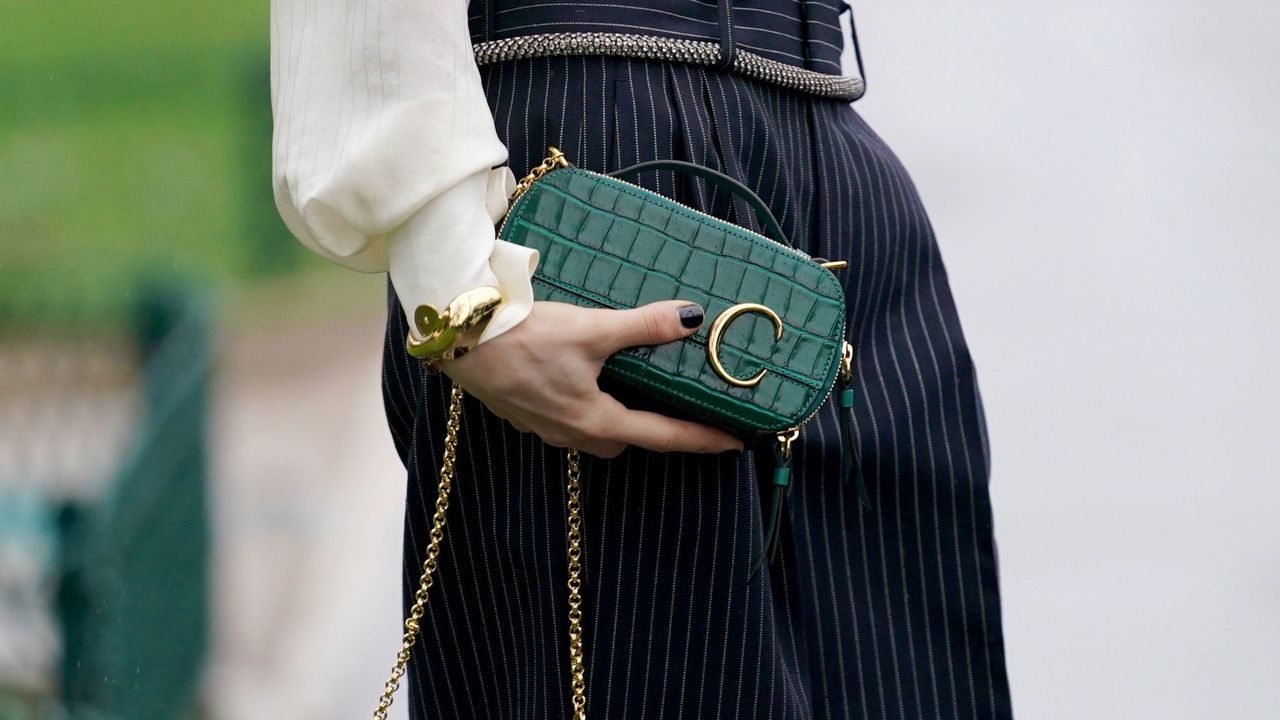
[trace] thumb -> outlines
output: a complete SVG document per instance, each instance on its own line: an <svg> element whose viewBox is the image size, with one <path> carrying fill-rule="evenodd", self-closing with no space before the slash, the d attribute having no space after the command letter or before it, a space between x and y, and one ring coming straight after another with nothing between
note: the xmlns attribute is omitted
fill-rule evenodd
<svg viewBox="0 0 1280 720"><path fill-rule="evenodd" d="M599 310L605 314L606 331L602 333L600 351L606 356L624 348L642 345L655 345L675 341L694 334L703 322L705 313L700 305L686 301L673 300L657 302L627 310Z"/></svg>

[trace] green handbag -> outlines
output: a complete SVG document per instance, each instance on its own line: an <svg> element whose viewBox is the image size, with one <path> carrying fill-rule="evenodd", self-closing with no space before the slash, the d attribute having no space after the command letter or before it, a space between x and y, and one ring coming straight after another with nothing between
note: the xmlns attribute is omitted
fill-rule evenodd
<svg viewBox="0 0 1280 720"><path fill-rule="evenodd" d="M830 268L789 245L761 200L734 179L703 167L676 161L657 161L627 168L613 175L665 169L700 175L739 195L755 208L774 237L770 238L695 210L663 196L611 176L572 167L554 147L549 158L516 187L516 196L498 231L502 239L539 250L541 258L533 280L535 298L592 307L627 308L662 300L681 299L700 303L711 321L687 339L663 345L630 348L612 356L605 365L605 374L683 412L750 440L798 429L822 406L841 376L842 362L853 350L844 338L844 290Z"/></svg>
<svg viewBox="0 0 1280 720"><path fill-rule="evenodd" d="M693 335L669 344L628 348L608 358L602 377L663 405L674 414L687 415L733 433L754 444L772 440L775 468L765 547L750 574L754 574L776 550L783 501L790 484L791 448L803 428L839 386L843 477L856 476L849 424L852 401L853 346L845 339L845 305L842 285L832 273L846 264L815 259L792 247L763 201L738 181L708 168L673 160L643 163L606 175L572 167L554 146L545 160L518 183L497 236L540 251L540 261L532 280L536 299L620 310L671 298L699 302L712 320ZM463 393L455 384L451 394L436 504L422 571L404 629L401 649L374 712L374 720L385 720L419 634L443 539L450 489L454 478ZM573 719L586 720L587 696L582 624L582 521L578 451L569 449L566 456L566 525L570 690ZM755 210L771 238L713 217L616 177L650 170L667 170L699 176L735 194ZM420 331L444 315L424 306L414 317ZM859 475L857 486L863 502L869 502ZM425 341L449 344L452 335ZM413 356L417 345L411 337L406 345Z"/></svg>
<svg viewBox="0 0 1280 720"><path fill-rule="evenodd" d="M541 260L532 280L535 298L592 307L624 309L662 300L680 299L701 303L709 320L696 334L669 344L629 348L614 355L604 365L604 377L668 408L733 433L752 443L775 440L775 496L766 546L772 546L782 493L789 484L790 448L801 430L839 385L845 476L854 469L847 425L852 399L852 346L845 338L845 300L842 285L833 273L846 263L815 259L792 247L763 201L740 182L707 167L676 161L644 162L607 175L573 167L554 146L546 159L519 182L497 235L504 240L539 250ZM651 170L668 170L702 177L742 198L758 215L771 238L713 217L617 177Z"/></svg>

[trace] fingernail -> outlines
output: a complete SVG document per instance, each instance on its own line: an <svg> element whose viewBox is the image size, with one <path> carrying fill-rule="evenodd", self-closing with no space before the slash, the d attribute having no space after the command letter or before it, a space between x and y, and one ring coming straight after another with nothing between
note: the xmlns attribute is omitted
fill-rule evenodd
<svg viewBox="0 0 1280 720"><path fill-rule="evenodd" d="M702 323L704 318L704 312L702 307L693 303L682 306L678 311L681 324L686 328L691 329L699 327Z"/></svg>

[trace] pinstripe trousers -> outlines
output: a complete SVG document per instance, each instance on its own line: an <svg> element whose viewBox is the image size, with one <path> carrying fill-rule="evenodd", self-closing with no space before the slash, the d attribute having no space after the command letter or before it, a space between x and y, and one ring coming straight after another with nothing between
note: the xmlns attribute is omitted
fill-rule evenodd
<svg viewBox="0 0 1280 720"><path fill-rule="evenodd" d="M796 246L815 256L850 261L845 272L849 336L857 348L854 426L859 465L872 501L864 507L854 487L841 482L838 408L832 400L806 429L797 449L778 560L748 578L762 545L763 453L710 457L629 450L610 462L584 456L585 634L590 717L624 719L885 718L1010 718L988 485L989 455L978 388L929 220L901 163L848 104L812 98L714 70L659 62L573 57L508 62L481 69L494 116L517 175L540 160L548 144L556 144L578 166L604 171L655 158L675 158L717 168L745 182L766 200ZM420 642L413 653L407 697L413 718L568 718L564 453L519 432L469 398L465 407L458 470L442 556ZM447 379L425 375L403 352L406 323L391 290L384 364L384 394L391 433L409 472L404 541L406 604L414 589L427 538L444 433ZM699 181L652 172L638 183L723 218L737 217L730 197ZM745 211L736 221L753 227L756 220Z"/></svg>

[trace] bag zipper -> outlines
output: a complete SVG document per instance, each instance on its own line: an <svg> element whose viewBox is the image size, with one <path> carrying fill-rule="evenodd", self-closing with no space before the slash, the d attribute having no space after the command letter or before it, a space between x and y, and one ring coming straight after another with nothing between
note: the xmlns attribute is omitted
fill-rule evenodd
<svg viewBox="0 0 1280 720"><path fill-rule="evenodd" d="M634 183L602 173L574 166L567 160L559 149L552 146L548 148L549 154L540 165L536 166L518 183L516 188L508 199L508 209L539 179L554 169L573 169L633 187L648 193L653 192ZM753 236L767 241L803 258L812 262L812 256L790 245L738 225L734 226ZM720 222L726 221L673 199L663 196L663 199L700 216ZM506 223L506 215L498 228L499 236Z"/></svg>

